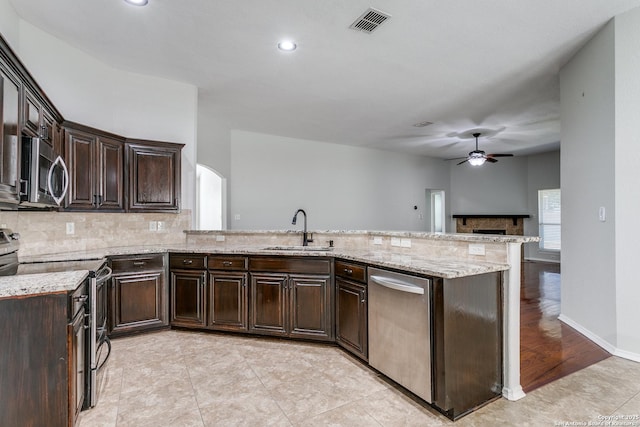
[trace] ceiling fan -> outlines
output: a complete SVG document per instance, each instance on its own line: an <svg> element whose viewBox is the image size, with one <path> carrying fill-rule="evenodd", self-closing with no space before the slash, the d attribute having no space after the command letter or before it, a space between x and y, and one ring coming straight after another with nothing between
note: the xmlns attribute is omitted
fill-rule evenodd
<svg viewBox="0 0 640 427"><path fill-rule="evenodd" d="M482 134L478 133L471 134L474 136L476 141L476 145L475 150L471 151L466 158L463 157L451 159L447 159L450 160L466 159L456 165L460 165L467 162L474 166L479 166L483 164L487 161L491 163L495 163L499 160L494 159L497 157L512 157L514 154L487 154L483 151L478 149L478 137Z"/></svg>

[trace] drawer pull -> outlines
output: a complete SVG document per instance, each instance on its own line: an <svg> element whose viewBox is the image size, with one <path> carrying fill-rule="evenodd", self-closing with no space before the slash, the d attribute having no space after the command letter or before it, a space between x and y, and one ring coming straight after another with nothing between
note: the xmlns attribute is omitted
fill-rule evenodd
<svg viewBox="0 0 640 427"><path fill-rule="evenodd" d="M353 274L353 270L351 269L345 268L344 271L346 274L351 275Z"/></svg>
<svg viewBox="0 0 640 427"><path fill-rule="evenodd" d="M224 261L221 263L225 266L232 266L233 264L233 262L231 261Z"/></svg>
<svg viewBox="0 0 640 427"><path fill-rule="evenodd" d="M193 260L189 259L184 259L183 262L184 263L182 264L189 265L193 264Z"/></svg>
<svg viewBox="0 0 640 427"><path fill-rule="evenodd" d="M133 261L133 265L136 266L143 266L147 263L144 261Z"/></svg>

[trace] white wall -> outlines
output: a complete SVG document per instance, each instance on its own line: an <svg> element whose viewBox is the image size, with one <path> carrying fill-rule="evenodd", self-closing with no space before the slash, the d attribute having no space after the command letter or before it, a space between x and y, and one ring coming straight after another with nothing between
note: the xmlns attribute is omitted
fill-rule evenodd
<svg viewBox="0 0 640 427"><path fill-rule="evenodd" d="M305 209L308 215L309 230L339 229L392 230L424 230L425 220L418 217L425 212L425 188L442 188L448 192L448 165L441 160L382 151L233 130L231 134L231 175L230 192L231 215L228 228L237 229L301 229L301 221L295 227L291 223L294 212L299 208ZM240 220L235 220L235 215L240 215Z"/></svg>
<svg viewBox="0 0 640 427"><path fill-rule="evenodd" d="M468 164L458 165L454 162L449 162L451 178L451 213L456 214L527 214L527 157L513 157L511 158L502 158L496 163L475 167Z"/></svg>
<svg viewBox="0 0 640 427"><path fill-rule="evenodd" d="M614 93L615 82L614 65L614 23L610 22L560 70L562 141L561 157L562 207L562 269L561 306L562 316L589 333L591 338L603 340L613 346L618 345L616 320L617 316L616 289L616 211L614 203L615 179L615 119L616 109ZM602 206L606 208L609 219L605 222L598 221L598 209ZM632 323L637 326L637 317Z"/></svg>
<svg viewBox="0 0 640 427"><path fill-rule="evenodd" d="M14 51L17 51L19 40L19 18L9 0L0 0L0 32L5 39Z"/></svg>
<svg viewBox="0 0 640 427"><path fill-rule="evenodd" d="M537 155L527 156L527 211L532 217L524 220L524 235L539 236L538 215L538 191L544 189L552 189L561 187L560 174L560 151L556 151ZM540 251L538 243L524 244L524 254L526 259L546 261L560 262L560 252Z"/></svg>
<svg viewBox="0 0 640 427"><path fill-rule="evenodd" d="M617 330L617 347L624 352L632 352L640 361L640 331L638 319L638 305L640 301L640 287L638 283L638 253L637 246L640 239L640 229L638 225L638 214L640 210L640 143L640 133L638 127L638 114L640 110L640 35L640 7L615 18L615 76L616 80L615 95L615 218L616 239L615 244L615 267Z"/></svg>
<svg viewBox="0 0 640 427"><path fill-rule="evenodd" d="M66 119L127 137L175 142L186 144L182 154L182 208L193 210L195 198L195 171L197 111L197 88L192 85L160 78L132 73L116 69L67 44L24 21L19 21L19 56L32 75Z"/></svg>

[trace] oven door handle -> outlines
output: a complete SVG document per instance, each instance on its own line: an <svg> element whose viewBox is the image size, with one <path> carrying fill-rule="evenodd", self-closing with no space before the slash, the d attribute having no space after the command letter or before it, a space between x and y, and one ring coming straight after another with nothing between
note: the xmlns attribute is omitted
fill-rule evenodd
<svg viewBox="0 0 640 427"><path fill-rule="evenodd" d="M62 157L58 156L49 169L47 179L47 184L49 192L55 202L59 206L65 197L68 190L69 182L69 175L68 170L64 161ZM63 176L63 187L62 194L58 196L54 194L53 189L52 183L53 171L57 164L62 168L64 173Z"/></svg>
<svg viewBox="0 0 640 427"><path fill-rule="evenodd" d="M101 283L109 279L112 275L112 270L109 266L105 266L100 270L96 276L96 282Z"/></svg>

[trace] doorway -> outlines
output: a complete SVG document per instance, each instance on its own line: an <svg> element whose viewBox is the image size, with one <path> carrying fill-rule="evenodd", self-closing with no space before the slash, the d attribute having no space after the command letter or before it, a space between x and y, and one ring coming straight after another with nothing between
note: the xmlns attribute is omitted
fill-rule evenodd
<svg viewBox="0 0 640 427"><path fill-rule="evenodd" d="M197 230L221 230L226 229L226 180L214 170L201 164L196 164L196 213L195 218Z"/></svg>
<svg viewBox="0 0 640 427"><path fill-rule="evenodd" d="M426 203L428 207L427 211L428 213L425 219L425 227L427 231L444 233L446 230L445 197L445 191L438 189L426 189Z"/></svg>

